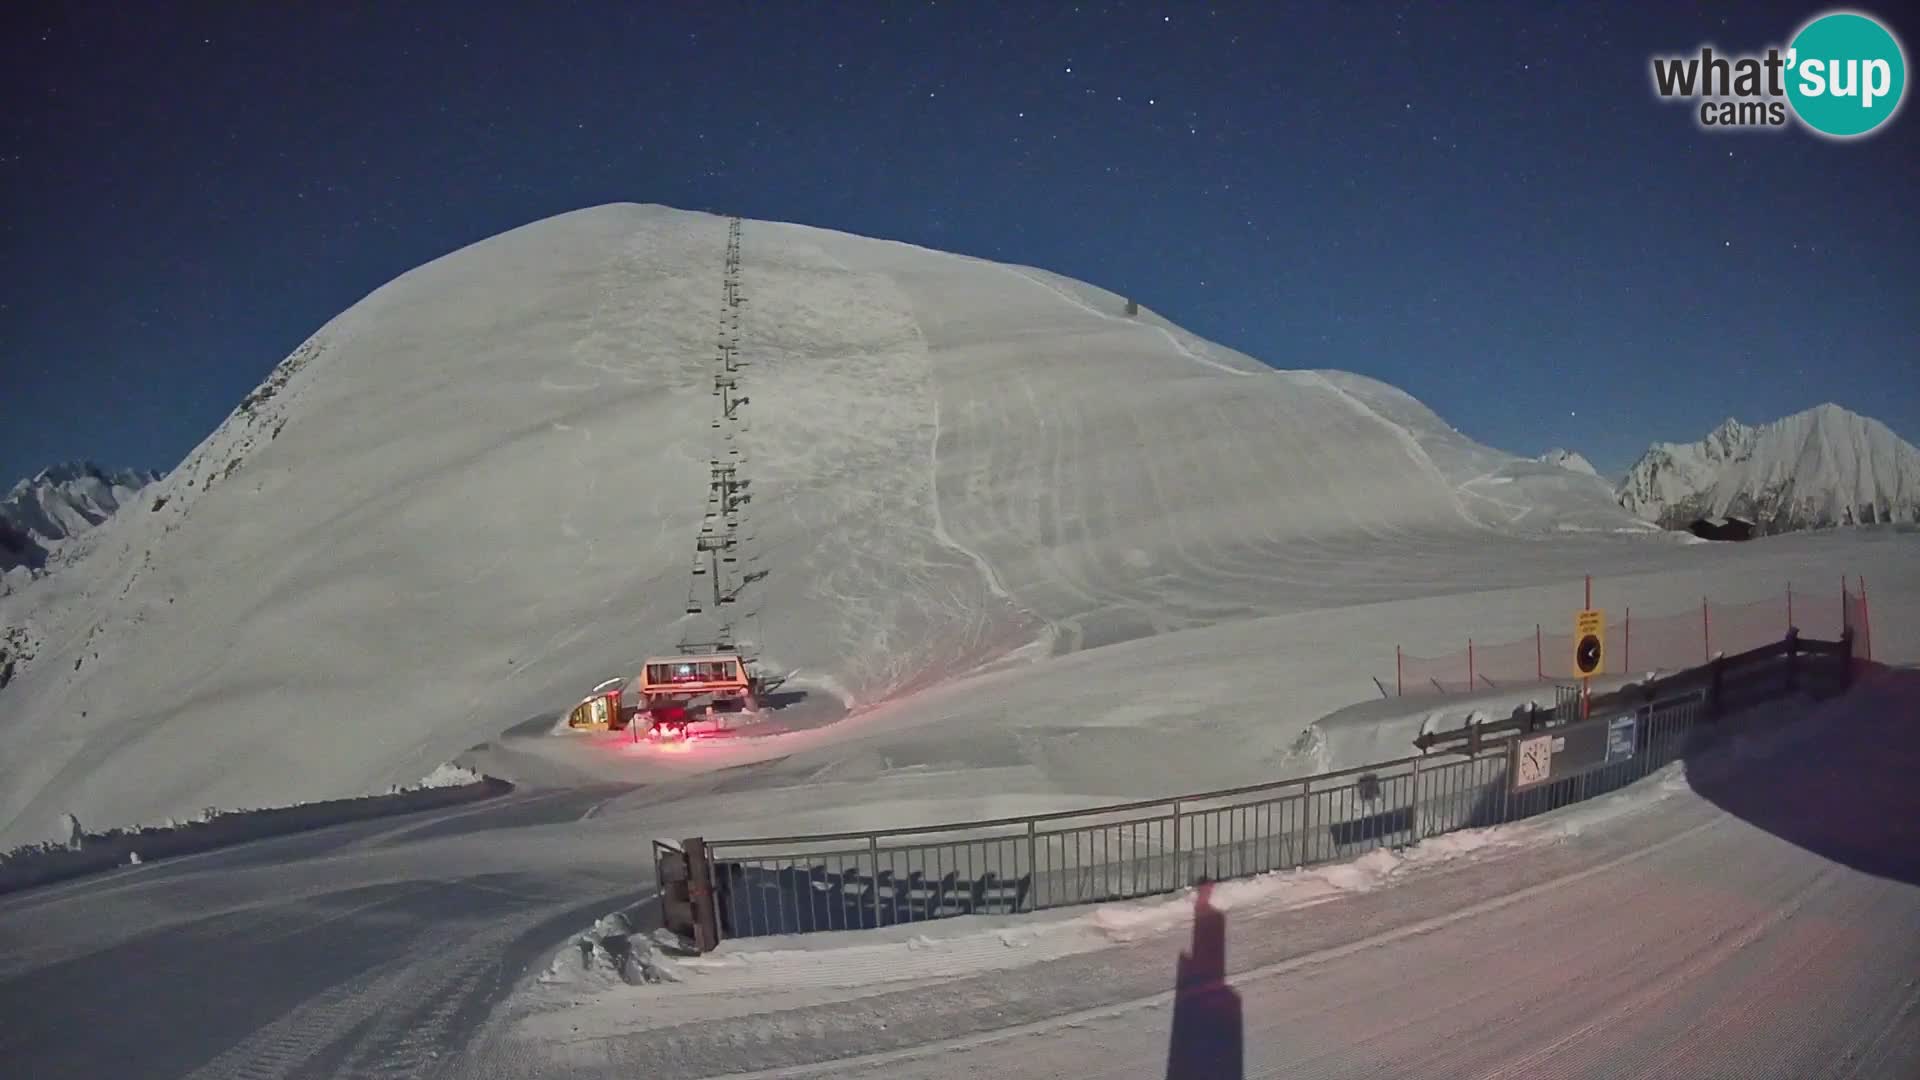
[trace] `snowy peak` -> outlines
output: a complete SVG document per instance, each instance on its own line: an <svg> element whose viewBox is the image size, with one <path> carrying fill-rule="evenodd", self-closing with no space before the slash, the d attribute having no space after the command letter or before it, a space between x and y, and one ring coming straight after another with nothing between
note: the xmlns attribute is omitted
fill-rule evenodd
<svg viewBox="0 0 1920 1080"><path fill-rule="evenodd" d="M1754 522L1760 533L1894 521L1914 521L1920 514L1920 451L1877 421L1828 403L1755 428L1729 418L1696 444L1655 443L1632 468L1616 493L1623 508L1669 528L1681 528L1700 517L1738 516Z"/></svg>
<svg viewBox="0 0 1920 1080"><path fill-rule="evenodd" d="M159 472L133 469L110 470L88 460L54 465L16 484L0 503L0 571L20 566L42 567L52 546L98 526L146 486L161 477Z"/></svg>
<svg viewBox="0 0 1920 1080"><path fill-rule="evenodd" d="M1581 474L1598 477L1598 472L1589 461L1577 452L1560 448L1555 448L1539 456L1536 460Z"/></svg>
<svg viewBox="0 0 1920 1080"><path fill-rule="evenodd" d="M1730 462L1741 460L1751 451L1757 430L1729 417L1717 427L1700 443L1706 460Z"/></svg>

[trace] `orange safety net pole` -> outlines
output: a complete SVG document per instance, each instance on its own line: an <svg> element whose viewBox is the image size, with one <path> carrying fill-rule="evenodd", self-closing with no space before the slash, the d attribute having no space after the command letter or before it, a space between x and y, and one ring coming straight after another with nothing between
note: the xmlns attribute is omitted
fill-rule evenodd
<svg viewBox="0 0 1920 1080"><path fill-rule="evenodd" d="M1705 662L1711 662L1712 658L1710 624L1710 616L1707 597L1703 597L1702 605L1703 625L1703 644L1705 651L1703 658Z"/></svg>

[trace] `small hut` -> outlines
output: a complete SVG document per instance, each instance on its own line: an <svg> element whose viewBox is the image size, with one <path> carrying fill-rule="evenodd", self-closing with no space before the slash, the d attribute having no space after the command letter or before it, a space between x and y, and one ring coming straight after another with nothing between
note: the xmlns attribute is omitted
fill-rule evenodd
<svg viewBox="0 0 1920 1080"><path fill-rule="evenodd" d="M1696 519L1688 528L1692 534L1703 539L1714 541L1746 541L1752 539L1754 532L1754 522L1735 516Z"/></svg>

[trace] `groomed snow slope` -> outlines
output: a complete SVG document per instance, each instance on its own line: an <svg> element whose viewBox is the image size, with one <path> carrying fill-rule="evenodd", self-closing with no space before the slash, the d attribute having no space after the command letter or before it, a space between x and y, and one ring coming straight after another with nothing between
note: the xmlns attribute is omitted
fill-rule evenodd
<svg viewBox="0 0 1920 1080"><path fill-rule="evenodd" d="M1585 558L1618 558L1618 553L1578 536L1505 551L1508 587L1285 614L1160 635L950 683L831 725L781 735L701 743L683 753L628 743L622 735L510 736L463 761L496 774L604 781L643 778L650 787L606 804L595 816L647 835L714 839L913 826L1065 810L1277 780L1405 757L1424 724L1456 729L1476 710L1503 717L1526 700L1553 701L1552 685L1509 686L1483 694L1381 700L1372 677L1393 678L1394 643L1428 654L1463 645L1470 630L1482 644L1530 638L1536 622L1567 627L1584 599L1577 571ZM1784 537L1740 545L1640 544L1641 569L1596 576L1594 603L1610 612L1666 613L1705 593L1718 603L1774 598L1788 580L1796 583L1796 619L1809 633L1833 638L1839 624L1837 570L1864 575L1873 598L1874 658L1909 665L1920 657L1920 535L1868 530ZM1465 547L1429 555L1429 572L1442 575L1474 565L1475 552Z"/></svg>
<svg viewBox="0 0 1920 1080"><path fill-rule="evenodd" d="M34 665L0 696L0 842L42 838L64 810L93 827L385 789L412 780L476 742L553 715L595 682L704 629L682 615L710 457L721 452L710 390L726 231L724 218L621 204L564 215L471 246L401 277L323 327L152 493L158 510L117 516L88 536L88 556L0 603L0 622L29 624L44 644ZM744 475L751 479L746 567L761 577L744 593L739 627L775 669L864 707L982 667L1140 637L1260 616L1312 624L1311 610L1504 588L1658 564L1681 553L1568 472L1475 445L1397 389L1341 372L1271 371L1145 314L1127 319L1119 297L1052 275L809 228L748 222L743 239ZM1369 640L1342 648L1391 651L1377 623ZM1140 663L1174 663L1182 636ZM1187 691L1164 677L1146 689L1172 699Z"/></svg>

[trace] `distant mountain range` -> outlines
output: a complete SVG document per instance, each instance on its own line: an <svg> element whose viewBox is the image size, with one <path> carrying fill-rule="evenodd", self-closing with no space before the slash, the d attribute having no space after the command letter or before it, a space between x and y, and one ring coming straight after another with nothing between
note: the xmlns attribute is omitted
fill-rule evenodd
<svg viewBox="0 0 1920 1080"><path fill-rule="evenodd" d="M1631 468L1615 493L1626 510L1670 529L1684 528L1697 519L1735 516L1753 522L1757 535L1839 526L1920 520L1920 451L1878 421L1828 403L1755 428L1730 418L1696 444L1655 443Z"/></svg>
<svg viewBox="0 0 1920 1080"><path fill-rule="evenodd" d="M52 549L61 542L94 528L131 500L143 488L162 476L159 472L134 469L107 469L89 461L61 463L17 483L0 502L0 572L23 566L34 570L44 566Z"/></svg>

